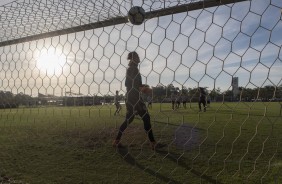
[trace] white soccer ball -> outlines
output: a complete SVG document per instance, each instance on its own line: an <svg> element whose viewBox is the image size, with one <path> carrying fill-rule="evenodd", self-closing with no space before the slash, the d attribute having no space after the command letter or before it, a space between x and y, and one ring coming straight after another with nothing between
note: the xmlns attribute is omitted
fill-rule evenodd
<svg viewBox="0 0 282 184"><path fill-rule="evenodd" d="M128 13L128 20L134 25L140 25L144 22L145 18L145 11L142 7L136 6L135 6L131 8Z"/></svg>

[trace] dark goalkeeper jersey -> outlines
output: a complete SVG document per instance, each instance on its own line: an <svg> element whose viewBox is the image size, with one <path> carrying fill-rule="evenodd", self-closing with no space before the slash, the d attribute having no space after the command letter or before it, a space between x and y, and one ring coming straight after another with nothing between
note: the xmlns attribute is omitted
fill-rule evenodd
<svg viewBox="0 0 282 184"><path fill-rule="evenodd" d="M139 70L136 65L132 64L134 65L130 65L128 69L127 68L125 84L127 91L127 99L130 103L135 104L139 101L140 101L140 94L139 87L143 86L142 85L142 80L141 76L139 72Z"/></svg>

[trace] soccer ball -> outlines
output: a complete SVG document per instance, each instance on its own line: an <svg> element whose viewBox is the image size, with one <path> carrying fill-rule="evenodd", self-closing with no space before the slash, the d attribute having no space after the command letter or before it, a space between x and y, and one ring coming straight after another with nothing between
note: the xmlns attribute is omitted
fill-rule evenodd
<svg viewBox="0 0 282 184"><path fill-rule="evenodd" d="M150 95L148 94L152 94L152 89L148 86L150 85L144 85L142 86L140 91L145 94Z"/></svg>
<svg viewBox="0 0 282 184"><path fill-rule="evenodd" d="M145 11L142 7L136 6L135 6L131 8L128 13L128 20L134 25L140 25L144 22L145 18Z"/></svg>

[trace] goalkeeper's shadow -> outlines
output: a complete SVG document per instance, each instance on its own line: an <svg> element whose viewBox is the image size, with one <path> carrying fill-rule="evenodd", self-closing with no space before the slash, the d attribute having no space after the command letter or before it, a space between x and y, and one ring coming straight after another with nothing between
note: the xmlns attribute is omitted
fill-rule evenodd
<svg viewBox="0 0 282 184"><path fill-rule="evenodd" d="M168 183L180 184L180 182L173 179L167 177L159 173L158 172L144 166L137 162L134 157L132 157L127 148L118 148L118 152L127 163L151 175L152 176L156 177L156 178L165 182Z"/></svg>
<svg viewBox="0 0 282 184"><path fill-rule="evenodd" d="M174 162L179 166L185 168L185 169L190 171L193 174L200 178L209 182L209 183L218 184L222 184L222 183L216 180L209 176L204 174L204 175L200 172L192 168L186 163L185 162L178 159L176 158L180 158L178 157L180 156L172 152L169 152L161 150L156 150L156 154L157 153L161 155L163 155L167 158Z"/></svg>

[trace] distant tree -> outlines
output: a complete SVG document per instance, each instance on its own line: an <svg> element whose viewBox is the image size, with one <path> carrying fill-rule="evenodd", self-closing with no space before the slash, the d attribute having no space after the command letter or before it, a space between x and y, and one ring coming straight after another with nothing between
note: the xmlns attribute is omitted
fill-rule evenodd
<svg viewBox="0 0 282 184"><path fill-rule="evenodd" d="M212 101L217 101L219 96L222 94L220 94L221 92L220 93L221 89L219 87L216 89L211 90L210 94L209 94Z"/></svg>
<svg viewBox="0 0 282 184"><path fill-rule="evenodd" d="M275 94L276 98L278 98L282 99L282 84L279 86L278 86Z"/></svg>
<svg viewBox="0 0 282 184"><path fill-rule="evenodd" d="M15 102L20 105L29 105L29 103L33 101L33 98L32 97L21 92L20 93L15 95Z"/></svg>
<svg viewBox="0 0 282 184"><path fill-rule="evenodd" d="M169 84L167 87L167 95L170 96L172 92L176 91L175 90L175 88L173 84Z"/></svg>
<svg viewBox="0 0 282 184"><path fill-rule="evenodd" d="M151 88L153 89L154 99L155 100L159 102L161 102L166 96L166 87L161 84L156 85L158 86Z"/></svg>
<svg viewBox="0 0 282 184"><path fill-rule="evenodd" d="M182 86L182 88L181 93L184 94L188 94L188 89L184 86Z"/></svg>
<svg viewBox="0 0 282 184"><path fill-rule="evenodd" d="M237 99L235 98L234 100L233 91L232 90L228 90L224 92L224 100L227 101L234 101Z"/></svg>
<svg viewBox="0 0 282 184"><path fill-rule="evenodd" d="M260 95L259 95L264 101L268 101L270 99L275 98L275 96L276 88L273 86L267 85L269 86L266 86L260 89L260 93L259 91Z"/></svg>

